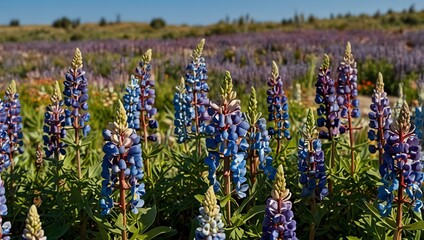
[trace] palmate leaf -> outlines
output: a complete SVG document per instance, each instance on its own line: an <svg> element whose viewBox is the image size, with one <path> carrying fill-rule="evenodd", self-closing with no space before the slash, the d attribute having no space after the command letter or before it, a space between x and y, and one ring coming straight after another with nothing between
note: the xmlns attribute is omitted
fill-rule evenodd
<svg viewBox="0 0 424 240"><path fill-rule="evenodd" d="M154 228L143 234L134 234L131 238L131 240L148 240L153 239L158 236L160 235L167 234L176 234L177 232L170 227L160 226L155 228Z"/></svg>
<svg viewBox="0 0 424 240"><path fill-rule="evenodd" d="M412 231L417 230L423 230L424 228L424 221L417 221L419 222L414 222L414 223L403 226L403 229L406 230Z"/></svg>

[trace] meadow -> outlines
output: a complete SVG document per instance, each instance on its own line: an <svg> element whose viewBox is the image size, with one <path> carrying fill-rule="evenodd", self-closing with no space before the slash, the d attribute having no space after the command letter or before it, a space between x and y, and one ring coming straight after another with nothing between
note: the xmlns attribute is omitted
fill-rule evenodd
<svg viewBox="0 0 424 240"><path fill-rule="evenodd" d="M423 179L421 154L423 122L422 104L424 33L420 29L322 30L305 29L284 31L270 28L266 31L211 34L204 39L196 35L157 39L154 35L146 39L99 39L95 37L69 42L59 38L36 41L6 39L0 46L0 87L5 93L0 109L0 177L0 213L3 225L1 237L5 239L83 239L390 239L423 239L422 186Z"/></svg>

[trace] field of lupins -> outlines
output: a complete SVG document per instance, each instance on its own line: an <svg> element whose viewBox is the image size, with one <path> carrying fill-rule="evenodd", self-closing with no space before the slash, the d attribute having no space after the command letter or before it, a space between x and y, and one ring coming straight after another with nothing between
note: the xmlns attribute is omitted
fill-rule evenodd
<svg viewBox="0 0 424 240"><path fill-rule="evenodd" d="M422 31L385 35L381 32L355 32L309 31L290 34L273 33L210 37L200 41L193 39L133 42L127 41L64 43L7 43L0 46L0 75L5 93L0 106L0 212L2 224L1 239L316 239L422 239L424 224L422 213L423 172L421 150L424 127L424 115L419 104L422 63ZM399 82L405 83L404 92L397 101L390 102L386 90L395 93ZM369 99L365 109L361 108L360 99Z"/></svg>

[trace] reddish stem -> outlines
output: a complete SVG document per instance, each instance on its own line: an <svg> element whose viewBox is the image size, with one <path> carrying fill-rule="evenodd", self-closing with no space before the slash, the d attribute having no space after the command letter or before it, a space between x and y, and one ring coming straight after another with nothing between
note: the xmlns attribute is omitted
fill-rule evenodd
<svg viewBox="0 0 424 240"><path fill-rule="evenodd" d="M230 161L231 161L230 157L224 157L224 175L223 173L224 179L224 192L225 196L228 196L230 193L231 195L231 178ZM226 213L227 225L230 226L231 224L231 200L229 200L226 205Z"/></svg>
<svg viewBox="0 0 424 240"><path fill-rule="evenodd" d="M122 216L123 214L122 220L122 224L124 228L125 229L121 231L122 239L123 240L127 240L126 227L127 223L126 210L126 203L125 196L126 198L125 191L126 186L125 179L125 175L123 170L121 170L119 176L119 182L120 198L120 202L119 207L120 205Z"/></svg>

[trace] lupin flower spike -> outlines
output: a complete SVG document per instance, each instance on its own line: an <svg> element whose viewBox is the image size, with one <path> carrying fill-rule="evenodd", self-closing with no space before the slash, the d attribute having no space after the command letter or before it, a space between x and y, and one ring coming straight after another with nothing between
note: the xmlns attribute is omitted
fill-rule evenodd
<svg viewBox="0 0 424 240"><path fill-rule="evenodd" d="M323 62L319 70L316 86L316 94L315 101L319 106L318 111L318 116L317 123L318 127L326 127L328 131L320 131L319 135L321 139L322 138L331 140L336 137L340 132L339 106L337 103L337 98L336 94L335 81L331 78L330 65L330 60L328 55L324 54Z"/></svg>
<svg viewBox="0 0 424 240"><path fill-rule="evenodd" d="M205 197L199 210L200 214L198 217L199 225L200 225L196 230L195 236L195 240L204 240L211 239L222 240L226 238L224 228L224 224L221 218L222 216L220 212L220 208L217 204L217 200L212 186L210 186L205 194Z"/></svg>
<svg viewBox="0 0 424 240"><path fill-rule="evenodd" d="M311 109L308 111L307 122L302 132L302 138L300 138L298 148L298 155L299 159L298 168L300 172L300 177L299 181L303 186L301 196L305 198L308 197L317 198L321 200L328 195L328 192L326 176L326 169L324 161L324 154L321 142L316 133L314 116Z"/></svg>
<svg viewBox="0 0 424 240"><path fill-rule="evenodd" d="M384 90L384 86L383 77L381 73L379 73L374 92L372 96L372 104L370 105L371 111L368 115L369 115L370 121L369 125L370 129L368 132L368 137L370 141L376 141L376 144L369 144L369 151L372 153L379 152L379 163L382 164L383 160L384 145L389 135L389 127L391 123L391 111L389 101L387 97L387 94Z"/></svg>
<svg viewBox="0 0 424 240"><path fill-rule="evenodd" d="M383 155L383 162L380 166L380 173L382 177L383 186L378 187L378 198L382 201L378 207L382 216L388 216L391 212L393 201L400 202L400 207L404 202L411 204L415 211L419 211L423 208L421 186L423 182L423 174L422 170L423 166L421 160L421 147L418 139L414 133L414 127L410 122L410 112L407 103L403 102L398 119L394 122L390 124L389 136L384 147L385 151ZM403 213L398 207L398 215ZM397 189L397 196L395 200L394 193ZM406 201L408 196L410 201ZM403 196L406 191L406 197Z"/></svg>
<svg viewBox="0 0 424 240"><path fill-rule="evenodd" d="M257 106L256 91L254 87L251 87L251 93L246 118L251 126L249 129L247 137L249 145L250 172L252 181L253 183L255 180L256 170L258 163L256 163L257 159L259 160L259 167L269 179L273 180L275 175L276 169L272 166L273 158L270 154L272 150L270 146L270 137L267 130L267 123L265 118L260 118L261 114L257 110Z"/></svg>
<svg viewBox="0 0 424 240"><path fill-rule="evenodd" d="M119 180L119 187L121 198L125 198L125 191L130 189L132 198L130 204L133 213L138 214L138 208L143 207L144 201L140 198L145 194L144 183L138 183L144 177L140 138L133 129L128 127L127 115L124 106L120 100L115 115L115 121L109 124L107 129L103 133L103 137L106 142L103 148L105 154L102 163L102 177L103 177L100 204L102 208L102 215L106 215L110 213L111 208L115 205L112 197L112 193ZM120 202L121 211L126 211L126 203Z"/></svg>
<svg viewBox="0 0 424 240"><path fill-rule="evenodd" d="M3 223L3 220L1 216L0 218L0 226L1 224L0 231L0 239L5 240L10 240L11 228L12 227L10 221L7 221Z"/></svg>
<svg viewBox="0 0 424 240"><path fill-rule="evenodd" d="M174 133L177 137L177 142L182 143L186 142L189 138L189 131L188 126L190 126L192 121L192 117L194 114L194 110L191 106L191 103L187 99L187 93L184 78L181 78L180 83L176 88L177 92L174 94L174 98L173 102L175 110L174 117L174 124L175 126Z"/></svg>
<svg viewBox="0 0 424 240"><path fill-rule="evenodd" d="M267 203L265 211L265 217L263 221L262 228L262 240L271 239L297 240L296 233L296 222L294 219L294 215L292 211L292 204L290 200L291 195L290 191L286 188L286 184L283 167L280 164L277 169L276 178L274 182L274 186L271 193L271 197L267 199Z"/></svg>
<svg viewBox="0 0 424 240"><path fill-rule="evenodd" d="M10 154L11 149L10 146L10 140L8 132L9 126L8 128L7 121L7 115L5 106L4 102L0 100L0 172L2 172L11 165Z"/></svg>
<svg viewBox="0 0 424 240"><path fill-rule="evenodd" d="M210 104L209 113L212 117L212 122L206 128L206 133L210 134L206 140L206 144L209 151L208 157L204 161L209 167L209 178L210 182L214 187L215 191L218 191L220 186L216 179L216 170L219 165L220 156L224 156L224 162L229 160L230 164L224 163L230 169L224 169L226 175L229 179L231 170L233 177L233 181L236 187L236 194L243 199L246 195L245 191L248 189L245 176L246 170L246 152L249 146L245 137L250 126L244 117L241 111L240 100L236 99L237 94L233 89L231 74L227 71L224 79L224 83L221 88L221 92L219 104L213 103ZM229 194L229 191L224 194Z"/></svg>
<svg viewBox="0 0 424 240"><path fill-rule="evenodd" d="M267 84L269 88L267 91L268 114L268 121L274 123L273 126L268 129L268 131L272 138L277 139L277 153L279 153L281 149L280 141L284 138L288 140L291 139L289 128L290 128L287 97L285 94L283 87L283 81L279 73L277 64L273 60L271 75L268 80Z"/></svg>
<svg viewBox="0 0 424 240"><path fill-rule="evenodd" d="M4 98L4 102L5 112L7 117L5 123L8 127L7 134L9 135L10 145L10 150L12 153L16 152L23 153L23 144L22 137L23 139L22 129L23 127L22 122L22 118L20 114L21 105L19 99L19 95L17 92L16 83L13 79L11 83L8 87L5 93ZM13 163L13 159L9 159L12 161Z"/></svg>
<svg viewBox="0 0 424 240"><path fill-rule="evenodd" d="M156 133L149 133L147 127L155 131L158 127L158 122L152 117L157 113L157 109L154 106L156 97L154 88L155 82L151 77L151 70L152 50L148 49L143 56L142 56L138 66L135 71L135 77L138 81L140 92L139 96L139 100L137 103L136 111L133 113L127 113L138 115L138 112L140 112L139 116L141 125L134 124L135 130L141 130L141 136L145 145L147 145L148 140L155 142L157 141L157 137ZM128 104L126 108L129 108Z"/></svg>
<svg viewBox="0 0 424 240"><path fill-rule="evenodd" d="M45 148L44 147L46 158L50 158L53 154L57 161L59 160L59 155L66 155L65 147L67 146L61 139L65 138L66 134L65 123L65 110L63 109L63 105L62 96L60 88L59 83L56 81L53 93L50 98L51 104L46 107L45 117L44 122L45 124L43 129L45 134L43 137Z"/></svg>
<svg viewBox="0 0 424 240"><path fill-rule="evenodd" d="M29 210L25 223L25 227L22 236L23 239L28 240L47 240L47 236L44 236L44 231L41 224L40 217L37 211L36 205L32 205Z"/></svg>
<svg viewBox="0 0 424 240"><path fill-rule="evenodd" d="M79 48L77 48L76 47L74 56L71 63L72 70L73 69L75 72L78 69L82 69L83 67L83 63L82 54Z"/></svg>
<svg viewBox="0 0 424 240"><path fill-rule="evenodd" d="M126 92L124 96L124 105L128 118L128 123L130 128L135 129L140 129L140 111L141 107L140 100L140 87L138 81L139 80L133 76L135 75L131 75L131 80L130 84L126 87Z"/></svg>

